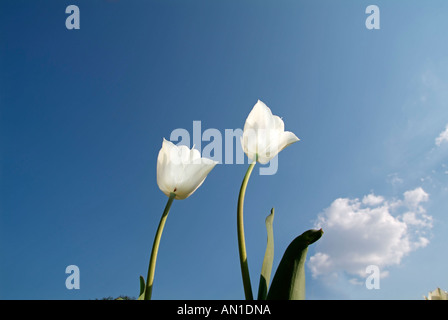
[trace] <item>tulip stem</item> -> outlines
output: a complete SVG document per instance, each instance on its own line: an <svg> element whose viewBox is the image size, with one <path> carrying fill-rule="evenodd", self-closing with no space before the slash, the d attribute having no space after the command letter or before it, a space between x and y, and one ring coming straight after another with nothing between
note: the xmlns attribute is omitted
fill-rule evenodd
<svg viewBox="0 0 448 320"><path fill-rule="evenodd" d="M238 242L239 254L241 269L243 284L246 300L253 300L252 288L251 287L250 277L247 259L246 247L245 240L244 231L243 210L245 193L248 182L251 174L256 163L254 160L250 165L244 177L241 187L238 200L237 213L237 224Z"/></svg>
<svg viewBox="0 0 448 320"><path fill-rule="evenodd" d="M154 280L154 276L158 250L162 234L167 217L172 203L176 195L173 193L171 193L168 200L162 215L154 240L150 259L147 278L146 287L144 298L144 300L151 300L152 290Z"/></svg>

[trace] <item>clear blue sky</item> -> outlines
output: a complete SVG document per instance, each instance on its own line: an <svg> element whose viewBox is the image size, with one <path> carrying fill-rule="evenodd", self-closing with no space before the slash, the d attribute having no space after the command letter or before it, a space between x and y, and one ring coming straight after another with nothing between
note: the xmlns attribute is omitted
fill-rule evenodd
<svg viewBox="0 0 448 320"><path fill-rule="evenodd" d="M154 234L167 199L156 184L156 158L163 141L175 128L185 128L192 134L193 121L201 120L203 130L214 127L219 130L243 128L245 119L258 98L267 104L301 140L280 153L278 173L271 176L252 175L246 195L245 216L246 239L253 289L256 293L266 239L264 220L274 206L275 269L285 248L295 236L323 221L324 236L308 250L308 258L314 257L314 269L307 268L307 298L312 299L419 299L438 286L448 290L446 245L448 241L448 140L442 135L448 122L448 26L446 1L160 1L0 1L0 299L91 299L121 295L138 296L140 274L145 276ZM248 164L218 164L191 198L174 202L161 240L153 294L153 299L243 299L236 235L236 205L239 188ZM377 260L383 276L380 290L368 290L354 266L362 267ZM81 268L80 290L65 289L65 267L74 264ZM80 7L80 30L65 29L65 8L72 3ZM380 30L366 30L366 6L376 4L380 9ZM378 213L381 219L367 223L359 216ZM352 233L353 228L366 231L360 242ZM362 202L368 194L382 200ZM343 207L338 199L346 199L353 207ZM386 232L402 232L397 239ZM342 212L342 219L335 218L335 212ZM321 257L330 256L328 264Z"/></svg>

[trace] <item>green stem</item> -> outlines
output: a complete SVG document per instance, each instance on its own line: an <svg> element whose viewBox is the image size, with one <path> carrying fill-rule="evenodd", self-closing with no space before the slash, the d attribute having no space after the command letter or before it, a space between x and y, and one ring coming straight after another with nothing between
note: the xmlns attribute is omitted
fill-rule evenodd
<svg viewBox="0 0 448 320"><path fill-rule="evenodd" d="M251 174L256 163L254 160L250 165L244 177L241 187L238 200L237 215L237 222L238 244L240 261L241 269L243 284L246 300L253 300L253 297L248 266L246 249L244 231L243 210L245 193L248 182Z"/></svg>
<svg viewBox="0 0 448 320"><path fill-rule="evenodd" d="M151 300L152 290L154 280L154 276L155 270L158 251L159 246L162 234L167 217L172 203L176 195L173 193L171 193L163 213L154 239L150 260L148 271L144 300Z"/></svg>

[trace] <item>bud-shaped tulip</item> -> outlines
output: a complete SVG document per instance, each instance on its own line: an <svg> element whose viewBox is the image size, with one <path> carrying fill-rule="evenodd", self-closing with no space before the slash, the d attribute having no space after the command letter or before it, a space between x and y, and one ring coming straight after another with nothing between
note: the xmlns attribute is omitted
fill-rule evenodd
<svg viewBox="0 0 448 320"><path fill-rule="evenodd" d="M184 199L188 197L202 184L209 173L218 162L205 158L201 158L200 152L194 148L190 149L185 146L176 146L171 142L164 139L161 150L159 151L157 163L157 183L161 191L169 197L172 193L176 194L175 199Z"/></svg>
<svg viewBox="0 0 448 320"><path fill-rule="evenodd" d="M300 140L294 133L284 130L284 122L280 117L273 115L271 111L262 101L258 100L246 120L241 141L243 149L249 159L260 162L262 164L266 164L287 146Z"/></svg>
<svg viewBox="0 0 448 320"><path fill-rule="evenodd" d="M172 202L176 199L184 199L190 196L204 181L207 175L217 163L207 158L201 158L200 152L195 149L190 149L185 146L176 146L171 142L163 139L162 147L158 154L157 165L157 183L160 189L169 197L161 218L154 240L149 265L146 285L142 279L141 290L139 299L150 300L151 298L157 257L160 241L165 224Z"/></svg>
<svg viewBox="0 0 448 320"><path fill-rule="evenodd" d="M284 122L280 117L273 115L271 111L262 101L258 100L246 120L241 141L242 147L248 158L253 161L250 165L246 173L241 186L238 199L237 214L237 223L238 245L243 284L245 295L247 300L252 300L253 298L248 265L244 231L243 210L246 187L252 171L257 161L262 164L266 164L278 154L283 149L293 143L300 141L294 133L284 130Z"/></svg>

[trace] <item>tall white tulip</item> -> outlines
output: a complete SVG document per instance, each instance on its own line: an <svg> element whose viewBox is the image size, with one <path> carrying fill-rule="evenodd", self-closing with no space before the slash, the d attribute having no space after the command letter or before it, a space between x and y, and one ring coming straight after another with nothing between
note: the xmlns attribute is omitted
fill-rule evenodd
<svg viewBox="0 0 448 320"><path fill-rule="evenodd" d="M185 199L195 192L198 187L202 184L207 176L218 162L212 160L207 158L201 158L200 152L196 149L190 149L185 146L176 146L171 142L164 139L161 150L159 151L157 163L157 183L161 191L165 193L168 197L173 193L175 194L175 199Z"/></svg>
<svg viewBox="0 0 448 320"><path fill-rule="evenodd" d="M163 139L162 147L158 154L157 165L157 183L162 192L169 197L158 227L153 244L149 265L146 285L144 291L138 299L150 300L151 298L158 250L163 230L172 202L176 199L185 199L195 192L204 181L217 162L211 160L206 158L201 158L200 152L194 148L190 149L185 146L176 146L171 142Z"/></svg>
<svg viewBox="0 0 448 320"><path fill-rule="evenodd" d="M273 115L269 107L266 106L262 101L258 100L247 118L244 126L243 135L241 139L242 146L244 151L251 160L260 162L261 164L265 164L273 158L282 150L286 147L300 140L295 134L284 129L284 122L279 116Z"/></svg>
<svg viewBox="0 0 448 320"><path fill-rule="evenodd" d="M237 213L237 223L238 245L241 270L245 296L247 300L252 300L253 296L250 279L245 241L243 211L245 193L250 176L257 161L263 164L267 163L286 147L300 140L295 134L284 130L284 122L280 117L273 115L271 111L262 101L258 100L246 120L241 141L242 147L248 158L253 161L249 167L246 173L241 186L238 200Z"/></svg>

